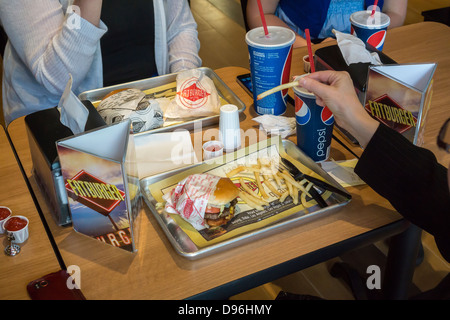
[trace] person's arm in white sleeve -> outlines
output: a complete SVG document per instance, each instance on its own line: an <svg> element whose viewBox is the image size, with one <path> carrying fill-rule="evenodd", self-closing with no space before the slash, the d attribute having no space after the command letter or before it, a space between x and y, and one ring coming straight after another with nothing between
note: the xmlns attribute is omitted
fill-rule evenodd
<svg viewBox="0 0 450 320"><path fill-rule="evenodd" d="M100 28L74 13L67 14L58 0L17 0L13 1L5 0L0 0L0 19L13 49L28 68L37 81L50 92L54 94L62 94L68 79L68 73L72 74L74 89L82 82L90 68L101 37L107 31L103 23L99 22Z"/></svg>
<svg viewBox="0 0 450 320"><path fill-rule="evenodd" d="M187 1L173 0L167 0L167 36L169 59L169 68L170 72L175 72L200 67L202 62L198 54L200 46L200 43L198 37L197 26L189 7Z"/></svg>

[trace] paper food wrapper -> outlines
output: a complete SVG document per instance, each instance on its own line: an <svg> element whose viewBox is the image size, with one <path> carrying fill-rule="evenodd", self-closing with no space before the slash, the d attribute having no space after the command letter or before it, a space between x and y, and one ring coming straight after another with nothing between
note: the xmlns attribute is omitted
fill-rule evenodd
<svg viewBox="0 0 450 320"><path fill-rule="evenodd" d="M161 101L158 99L147 98L145 93L138 89L126 89L112 95L101 101L97 108L99 113L108 125L120 122L125 119L130 119L132 123L133 132L136 133L142 132L161 127L164 123L162 110L160 106Z"/></svg>
<svg viewBox="0 0 450 320"><path fill-rule="evenodd" d="M204 216L208 201L211 195L215 190L220 177L209 174L194 174L179 182L175 188L169 193L162 198L166 201L165 210L169 213L177 214L193 226L196 230L201 230L210 227L205 223Z"/></svg>
<svg viewBox="0 0 450 320"><path fill-rule="evenodd" d="M260 129L271 135L279 135L283 138L285 138L296 133L296 122L295 117L290 117L278 116L266 114L266 115L259 116L252 119L260 124Z"/></svg>
<svg viewBox="0 0 450 320"><path fill-rule="evenodd" d="M176 81L177 85L176 96L171 102L171 103L163 107L164 116L167 118L187 118L211 116L220 114L220 98L213 81L199 70L193 69L178 73Z"/></svg>
<svg viewBox="0 0 450 320"><path fill-rule="evenodd" d="M289 196L281 203L276 195L263 182L259 187L253 172L244 171L230 178L240 190L244 190L240 183L240 179L257 194L261 194L260 187L270 196L266 201L271 205L265 206L262 211L252 207L239 198L236 207L236 212L234 216L226 225L198 230L179 214L167 213L198 247L206 247L242 234L262 228L294 214L304 215L309 213L310 208L316 205L316 201L306 196L304 203L294 203L293 199ZM227 173L242 165L250 166L258 163L257 159L267 159L276 163L281 156L291 161L303 172L323 180L320 176L307 167L291 157L285 152L279 136L246 148L244 154L236 159L220 165L216 165L195 167L150 185L149 190L156 201L162 204L173 191L180 187L177 181L182 181L191 174L208 174L220 177L227 177ZM326 201L332 193L327 191L321 195ZM272 184L274 180L268 178ZM282 188L280 192L287 191Z"/></svg>
<svg viewBox="0 0 450 320"><path fill-rule="evenodd" d="M353 35L340 32L335 30L334 32L336 36L337 43L341 51L343 57L347 64L348 65L356 63L369 63L375 65L380 65L382 64L380 59L378 53L374 52L369 52L366 48L365 43L360 39Z"/></svg>

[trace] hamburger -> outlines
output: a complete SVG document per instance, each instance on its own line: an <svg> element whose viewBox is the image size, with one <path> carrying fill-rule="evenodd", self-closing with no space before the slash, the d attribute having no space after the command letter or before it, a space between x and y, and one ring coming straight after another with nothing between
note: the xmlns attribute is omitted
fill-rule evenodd
<svg viewBox="0 0 450 320"><path fill-rule="evenodd" d="M211 227L217 227L225 224L233 218L236 211L236 207L239 190L229 178L221 178L217 183L216 187L214 191L210 196L205 210L204 221Z"/></svg>

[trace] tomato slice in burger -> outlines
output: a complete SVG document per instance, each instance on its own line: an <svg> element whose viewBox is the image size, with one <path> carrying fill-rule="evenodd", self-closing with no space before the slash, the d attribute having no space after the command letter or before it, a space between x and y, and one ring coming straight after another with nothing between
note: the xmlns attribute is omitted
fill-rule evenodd
<svg viewBox="0 0 450 320"><path fill-rule="evenodd" d="M220 212L220 208L216 207L207 206L205 210L205 213L218 213Z"/></svg>

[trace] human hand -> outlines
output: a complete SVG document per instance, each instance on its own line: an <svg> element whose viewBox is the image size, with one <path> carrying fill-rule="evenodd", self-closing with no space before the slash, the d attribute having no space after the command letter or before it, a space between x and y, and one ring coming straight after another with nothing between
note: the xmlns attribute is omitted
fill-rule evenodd
<svg viewBox="0 0 450 320"><path fill-rule="evenodd" d="M332 112L338 125L351 133L359 142L363 146L367 145L377 128L379 123L371 117L364 109L356 95L352 80L347 72L325 71L311 73L309 76L303 77L299 80L299 85L312 92L316 95L316 101L319 106L327 106Z"/></svg>

